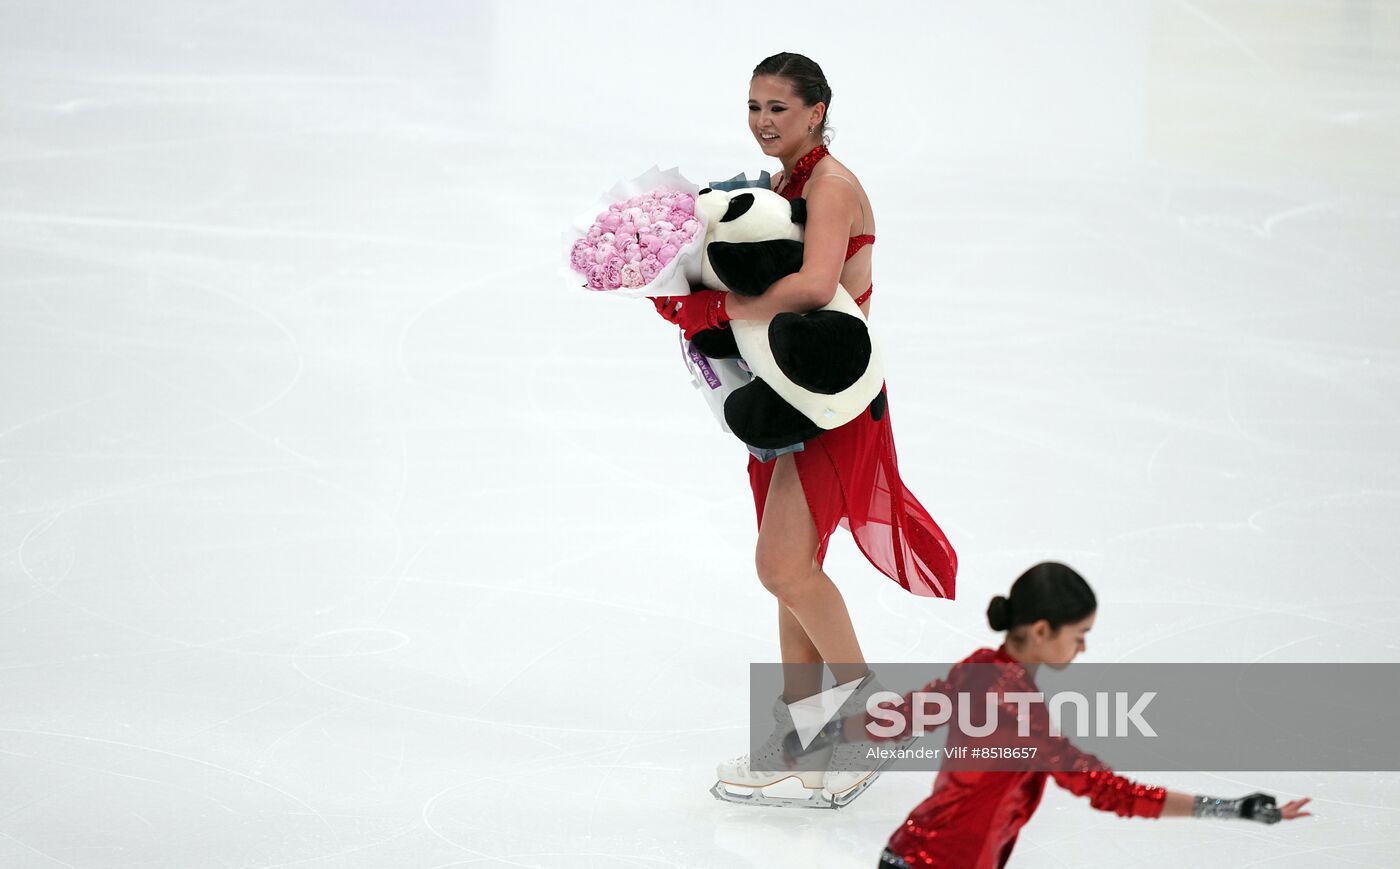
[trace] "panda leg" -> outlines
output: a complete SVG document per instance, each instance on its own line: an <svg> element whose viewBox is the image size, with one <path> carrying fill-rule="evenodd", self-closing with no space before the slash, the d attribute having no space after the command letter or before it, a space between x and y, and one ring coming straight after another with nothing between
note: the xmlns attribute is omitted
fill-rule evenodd
<svg viewBox="0 0 1400 869"><path fill-rule="evenodd" d="M730 328L705 330L695 334L692 340L693 346L706 356L712 359L738 358L740 355L734 333Z"/></svg>
<svg viewBox="0 0 1400 869"><path fill-rule="evenodd" d="M735 435L747 444L762 449L776 449L810 439L821 433L822 429L780 397L766 382L756 378L729 395L724 406L726 422Z"/></svg>
<svg viewBox="0 0 1400 869"><path fill-rule="evenodd" d="M837 311L818 310L805 315L787 312L775 316L769 326L769 342L774 358L780 369L793 383L812 392L828 395L836 394L850 387L864 374L870 362L872 348L867 325L857 318Z"/></svg>
<svg viewBox="0 0 1400 869"><path fill-rule="evenodd" d="M873 421L878 422L883 418L887 407L887 397L884 387L872 401L868 408Z"/></svg>

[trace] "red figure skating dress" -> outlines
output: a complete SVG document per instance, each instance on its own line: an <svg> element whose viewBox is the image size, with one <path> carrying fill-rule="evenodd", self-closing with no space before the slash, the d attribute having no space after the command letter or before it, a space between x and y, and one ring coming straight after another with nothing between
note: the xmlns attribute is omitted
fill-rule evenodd
<svg viewBox="0 0 1400 869"><path fill-rule="evenodd" d="M870 408L845 425L827 431L805 442L802 451L791 454L819 537L818 562L823 563L830 537L838 525L847 526L863 554L876 568L913 594L953 599L955 595L956 554L943 532L911 492L905 489L898 472L886 390L882 392ZM775 461L764 462L750 456L748 470L760 527ZM815 164L829 153L821 145L798 161L781 195L790 200L800 197ZM859 235L848 240L847 261L862 247L874 242L874 235ZM869 298L872 290L866 290L857 303Z"/></svg>
<svg viewBox="0 0 1400 869"><path fill-rule="evenodd" d="M1066 738L1048 736L1048 718L1043 703L1032 707L1030 732L1037 737L1038 756L1055 770L993 771L945 768L939 772L932 794L916 807L890 839L881 865L945 869L997 869L1006 865L1019 832L1037 808L1048 776L1077 796L1088 796L1092 807L1124 816L1156 818L1162 814L1166 792L1164 788L1136 783L1117 775L1094 756L1077 750ZM995 668L974 668L978 673L964 680L956 667L948 678L921 689L952 697L965 690L972 696L993 690L1003 697L1009 692L1034 692L1038 690L1027 671L1006 653L1005 644L996 650L980 649L964 660L965 664L994 664ZM949 733L949 748L964 741L956 728ZM1014 722L1016 706L1004 706ZM912 728L907 714L905 734ZM972 702L980 709L981 699Z"/></svg>

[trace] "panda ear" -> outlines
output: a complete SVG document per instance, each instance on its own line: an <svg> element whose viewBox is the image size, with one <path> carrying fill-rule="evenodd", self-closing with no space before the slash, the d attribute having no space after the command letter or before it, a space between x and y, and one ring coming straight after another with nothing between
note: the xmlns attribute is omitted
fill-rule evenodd
<svg viewBox="0 0 1400 869"><path fill-rule="evenodd" d="M756 197L751 193L745 193L735 196L730 199L728 208L726 212L720 220L721 223L735 220L744 214L753 206Z"/></svg>
<svg viewBox="0 0 1400 869"><path fill-rule="evenodd" d="M807 205L805 198L799 197L791 200L792 221L796 224L805 226L807 219Z"/></svg>

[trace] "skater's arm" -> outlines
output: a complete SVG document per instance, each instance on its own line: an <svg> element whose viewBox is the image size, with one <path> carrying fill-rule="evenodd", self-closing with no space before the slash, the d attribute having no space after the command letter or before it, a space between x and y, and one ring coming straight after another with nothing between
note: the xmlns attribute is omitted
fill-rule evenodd
<svg viewBox="0 0 1400 869"><path fill-rule="evenodd" d="M1310 802L1310 797L1290 801L1279 807L1271 794L1256 792L1243 797L1234 799L1223 799L1200 795L1184 795L1190 802L1189 816L1204 818L1235 818L1271 824L1281 821L1311 816L1310 812L1301 811L1303 807Z"/></svg>
<svg viewBox="0 0 1400 869"><path fill-rule="evenodd" d="M1035 745L1036 764L1043 769L1047 768L1057 784L1077 796L1087 796L1093 808L1126 817L1158 818L1167 813L1169 792L1163 787L1136 782L1116 773L1094 755L1081 751L1062 735L1051 736L1047 709L1042 702L1026 706L1002 704L1000 713L1028 726L1029 742L1017 740L1018 745ZM1170 801L1173 814L1181 809L1181 794Z"/></svg>
<svg viewBox="0 0 1400 869"><path fill-rule="evenodd" d="M1302 808L1309 802L1309 798L1289 802L1280 807L1272 795L1259 792L1235 799L1223 799L1168 790L1157 786L1141 784L1117 774L1093 755L1081 752L1062 736L1045 740L1054 745L1056 769L1050 772L1057 783L1078 796L1088 796L1092 807L1124 816L1152 818L1164 817L1235 818L1269 824L1309 816Z"/></svg>
<svg viewBox="0 0 1400 869"><path fill-rule="evenodd" d="M1168 791L1161 787L1139 783L1117 774L1092 755L1081 753L1076 765L1083 768L1068 771L1056 770L1051 773L1057 783L1077 796L1087 796L1093 808L1126 817L1158 818L1166 814ZM1178 799L1172 801L1173 815L1180 807L1180 797L1192 798L1187 795L1177 795Z"/></svg>
<svg viewBox="0 0 1400 869"><path fill-rule="evenodd" d="M1191 817L1192 811L1193 795L1181 792L1167 790L1160 817Z"/></svg>
<svg viewBox="0 0 1400 869"><path fill-rule="evenodd" d="M1199 797L1187 793L1168 790L1161 817L1179 817L1208 816L1206 809L1217 801L1209 797ZM1279 820L1289 820L1312 815L1300 810L1310 801L1310 797L1292 801L1278 808ZM1197 809L1198 802L1202 808Z"/></svg>
<svg viewBox="0 0 1400 869"><path fill-rule="evenodd" d="M1168 791L1161 817L1178 817L1209 816L1207 809L1218 801L1208 797L1198 797L1194 795L1176 791ZM1279 820L1289 820L1312 815L1308 812L1302 811L1302 807L1311 801L1309 797L1292 801L1278 808ZM1202 808L1197 809L1198 802Z"/></svg>

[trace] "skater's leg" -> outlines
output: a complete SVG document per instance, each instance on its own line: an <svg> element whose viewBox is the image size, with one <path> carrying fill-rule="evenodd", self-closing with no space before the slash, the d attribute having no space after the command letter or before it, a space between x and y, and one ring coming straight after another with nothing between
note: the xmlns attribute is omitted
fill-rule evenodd
<svg viewBox="0 0 1400 869"><path fill-rule="evenodd" d="M788 771L781 763L783 738L794 728L788 704L821 691L821 668L811 665L824 663L841 683L865 677L868 672L842 596L817 562L819 539L791 453L776 458L765 497L756 558L760 579L778 600L780 642L785 666L783 696L774 702L775 729L752 754L718 764L718 780L710 792L721 800L753 804L838 808L856 797L875 775L812 770ZM797 798L768 793L768 789L792 778L798 779L808 796Z"/></svg>
<svg viewBox="0 0 1400 869"><path fill-rule="evenodd" d="M760 580L797 623L789 628L782 647L785 663L802 663L809 655L804 647L810 646L831 669L840 683L861 677L868 671L843 598L834 584L817 563L816 556L820 542L791 453L777 458L766 499L756 553L756 564ZM789 626L780 620L780 633ZM796 660L787 659L790 650ZM799 686L788 686L789 693ZM797 636L797 628L806 637Z"/></svg>
<svg viewBox="0 0 1400 869"><path fill-rule="evenodd" d="M784 665L784 702L791 703L816 694L822 690L821 654L794 615L782 602L777 603L779 617L779 632L781 656Z"/></svg>
<svg viewBox="0 0 1400 869"><path fill-rule="evenodd" d="M879 687L871 680L843 598L816 559L820 541L792 454L778 457L766 498L757 554L759 577L795 620L783 642L784 660L810 655L807 646L815 649L840 684L859 681L861 685L847 702L854 708L865 705L867 695ZM856 798L879 776L869 765L857 745L839 745L833 750L822 786L838 807ZM785 678L785 696L815 694L809 681L800 686ZM788 671L804 670L807 681L813 668L795 666Z"/></svg>

